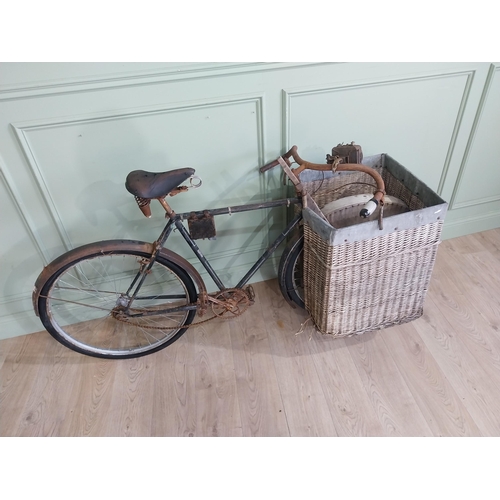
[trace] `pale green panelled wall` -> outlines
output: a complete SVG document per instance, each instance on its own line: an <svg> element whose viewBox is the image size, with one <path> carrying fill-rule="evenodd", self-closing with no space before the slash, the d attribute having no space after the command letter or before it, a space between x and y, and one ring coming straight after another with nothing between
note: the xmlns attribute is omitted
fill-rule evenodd
<svg viewBox="0 0 500 500"><path fill-rule="evenodd" d="M32 285L44 265L67 249L100 239L127 238L153 241L164 224L161 206L153 207L153 219L145 219L123 186L127 172L136 169L159 171L192 165L204 181L202 187L170 200L177 211L219 207L280 197L283 193L278 171L260 175L257 168L297 143L302 157L319 163L336 143L356 141L367 155L385 152L396 158L450 203L443 236L448 238L500 226L500 63L243 63L239 64L177 63L60 63L0 63L0 212L1 216L0 339L43 329L31 308ZM234 285L282 226L285 213L281 209L216 218L218 240L199 243L223 280ZM268 279L276 275L278 255L266 265L254 280ZM176 236L169 246L195 262Z"/></svg>

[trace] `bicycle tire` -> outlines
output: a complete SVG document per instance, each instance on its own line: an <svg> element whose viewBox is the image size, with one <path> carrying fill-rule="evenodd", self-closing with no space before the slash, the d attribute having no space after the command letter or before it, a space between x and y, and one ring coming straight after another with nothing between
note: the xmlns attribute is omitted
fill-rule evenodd
<svg viewBox="0 0 500 500"><path fill-rule="evenodd" d="M301 308L305 308L303 280L303 256L304 238L302 232L295 235L286 246L282 254L278 270L278 278L282 294L287 297L296 305Z"/></svg>
<svg viewBox="0 0 500 500"><path fill-rule="evenodd" d="M121 245L102 252L102 244L88 245L85 255L76 257L49 278L41 291L38 304L41 321L46 329L58 342L79 353L95 357L111 359L122 359L139 357L159 351L179 339L193 320L196 312L192 310L169 314L148 316L131 320L116 315L116 307L127 303L126 292L141 266L148 262L149 254ZM159 255L147 275L139 293L131 306L135 312L149 312L169 304L181 305L196 303L197 293L193 281L187 271Z"/></svg>

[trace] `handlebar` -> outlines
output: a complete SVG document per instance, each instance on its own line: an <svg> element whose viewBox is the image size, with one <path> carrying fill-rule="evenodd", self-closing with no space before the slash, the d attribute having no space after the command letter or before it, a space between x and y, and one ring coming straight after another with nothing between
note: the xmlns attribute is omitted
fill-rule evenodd
<svg viewBox="0 0 500 500"><path fill-rule="evenodd" d="M291 156L297 164L301 165L305 162L300 157L297 152L297 147L295 144L289 151L281 157L290 165L292 163L288 160ZM275 160L265 165L260 168L260 172L262 173L278 165L280 161Z"/></svg>
<svg viewBox="0 0 500 500"><path fill-rule="evenodd" d="M368 217L375 209L385 194L385 185L383 179L377 171L367 166L361 164L343 163L338 163L335 168L330 164L320 164L308 162L302 159L297 152L297 147L295 144L289 151L280 157L284 159L288 166L291 166L290 157L300 166L292 171L296 178L303 170L308 169L319 171L349 171L361 171L371 176L376 182L377 188L372 199L359 214L363 217ZM280 159L277 159L259 168L262 173L280 164Z"/></svg>

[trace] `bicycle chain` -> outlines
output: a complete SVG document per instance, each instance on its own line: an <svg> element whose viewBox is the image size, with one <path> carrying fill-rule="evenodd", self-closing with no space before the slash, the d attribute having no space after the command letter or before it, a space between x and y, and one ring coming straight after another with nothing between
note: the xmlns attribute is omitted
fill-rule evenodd
<svg viewBox="0 0 500 500"><path fill-rule="evenodd" d="M236 305L240 304L241 300L245 300L245 306L241 311L233 313L233 316L224 316L223 317L224 312L230 312L228 309L219 315L213 311L213 305L222 304L226 301L212 298L212 311L214 312L214 316L198 322L183 326L181 324L181 328L190 328L204 324L217 318L224 320L232 319L244 313L248 308L248 307L254 303L253 296L253 290L250 286L248 289L252 290L248 292L242 289L236 288L232 288L217 292L214 294L209 294L209 298L212 295L218 296L227 293L233 293L241 297L236 303ZM179 326L174 327L162 326L152 326L140 324L123 318L117 312L111 314L116 320L135 326L148 329L167 330L174 330L179 329ZM141 311L137 309L133 309L130 311Z"/></svg>

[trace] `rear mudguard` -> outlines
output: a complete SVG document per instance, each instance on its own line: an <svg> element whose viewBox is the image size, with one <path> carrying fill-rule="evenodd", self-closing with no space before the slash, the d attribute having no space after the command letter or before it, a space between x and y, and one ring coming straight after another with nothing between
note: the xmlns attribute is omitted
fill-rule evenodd
<svg viewBox="0 0 500 500"><path fill-rule="evenodd" d="M131 250L140 252L151 255L154 250L154 244L145 242L132 240L107 240L88 244L74 249L65 253L57 258L45 267L35 282L32 298L35 314L39 316L38 304L41 291L51 276L58 271L72 262L91 253L111 254L115 251ZM163 258L172 262L186 271L196 284L198 291L198 298L202 301L201 310L203 310L204 303L207 299L207 291L203 279L196 269L185 259L179 255L167 249L162 248L159 255Z"/></svg>

